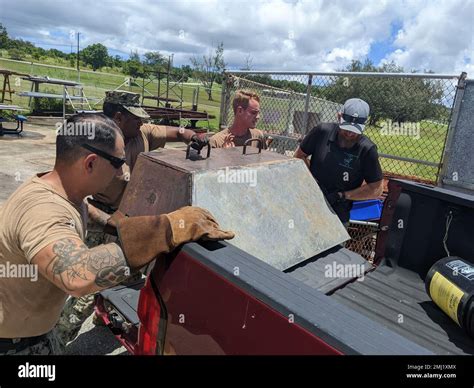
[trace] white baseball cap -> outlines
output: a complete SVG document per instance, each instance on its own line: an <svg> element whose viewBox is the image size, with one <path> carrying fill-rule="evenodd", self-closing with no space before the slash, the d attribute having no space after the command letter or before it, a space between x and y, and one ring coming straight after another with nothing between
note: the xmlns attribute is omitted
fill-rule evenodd
<svg viewBox="0 0 474 388"><path fill-rule="evenodd" d="M341 129L356 133L357 134L362 134L365 128L365 124L366 120L370 113L370 108L368 104L364 101L358 98L353 98L347 100L344 104L342 115L339 126Z"/></svg>

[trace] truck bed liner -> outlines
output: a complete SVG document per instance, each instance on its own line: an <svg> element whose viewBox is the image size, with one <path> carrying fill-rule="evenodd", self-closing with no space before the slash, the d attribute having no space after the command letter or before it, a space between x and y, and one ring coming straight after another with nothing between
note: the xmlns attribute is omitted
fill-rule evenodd
<svg viewBox="0 0 474 388"><path fill-rule="evenodd" d="M328 294L343 286L347 283L355 280L357 276L344 277L332 276L326 276L326 272L337 266L357 266L366 272L371 270L375 267L359 255L341 246L337 246L312 258L286 271L284 271L311 287L326 294Z"/></svg>
<svg viewBox="0 0 474 388"><path fill-rule="evenodd" d="M182 252L188 255L244 291L249 293L287 318L290 314L294 315L294 321L301 327L313 333L325 342L346 354L385 355L389 354L418 355L433 355L431 351L409 340L358 312L352 309L296 279L291 274L282 272L245 252L227 242L208 242L204 243L188 243L183 246ZM235 268L239 268L239 277L234 274Z"/></svg>
<svg viewBox="0 0 474 388"><path fill-rule="evenodd" d="M373 272L369 273L362 282L354 282L335 292L332 297L359 312L381 323L388 328L437 354L445 355L456 354L474 354L474 341L443 312L433 303L425 290L424 281L415 273L402 268L393 269L383 264Z"/></svg>

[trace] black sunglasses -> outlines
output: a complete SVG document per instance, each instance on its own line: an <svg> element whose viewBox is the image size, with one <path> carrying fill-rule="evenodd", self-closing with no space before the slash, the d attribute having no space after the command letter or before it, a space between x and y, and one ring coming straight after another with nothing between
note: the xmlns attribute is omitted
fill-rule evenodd
<svg viewBox="0 0 474 388"><path fill-rule="evenodd" d="M360 124L365 124L367 118L360 117L356 117L345 114L342 114L342 118L343 118L345 122Z"/></svg>
<svg viewBox="0 0 474 388"><path fill-rule="evenodd" d="M102 157L110 162L113 167L117 169L123 166L126 162L126 158L119 158L109 154L101 150L87 144L82 144L81 146L86 149Z"/></svg>

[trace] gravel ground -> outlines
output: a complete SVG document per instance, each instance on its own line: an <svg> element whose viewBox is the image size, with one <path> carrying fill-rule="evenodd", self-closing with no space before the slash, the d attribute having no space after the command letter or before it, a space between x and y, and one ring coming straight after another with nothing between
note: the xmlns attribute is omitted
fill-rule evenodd
<svg viewBox="0 0 474 388"><path fill-rule="evenodd" d="M78 335L75 340L69 343L66 347L65 354L68 355L129 355L129 352L124 348L107 327L101 326L95 326L92 322L92 314L84 323Z"/></svg>

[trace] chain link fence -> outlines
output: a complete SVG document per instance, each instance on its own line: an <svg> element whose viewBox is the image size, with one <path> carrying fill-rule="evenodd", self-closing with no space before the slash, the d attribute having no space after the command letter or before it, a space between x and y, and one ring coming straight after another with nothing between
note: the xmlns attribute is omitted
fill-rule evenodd
<svg viewBox="0 0 474 388"><path fill-rule="evenodd" d="M233 122L232 99L237 89L250 89L260 94L261 118L256 126L274 139L269 150L292 156L306 133L320 122L336 122L338 113L347 99L356 97L367 101L372 109L364 132L378 147L381 165L386 177L396 177L430 183L437 183L440 170L459 76L451 75L390 73L357 73L343 72L321 73L270 72L237 71L225 73L222 91L220 125L222 129ZM351 222L348 229L351 239L346 246L369 260L373 258L378 226L376 220L371 222Z"/></svg>
<svg viewBox="0 0 474 388"><path fill-rule="evenodd" d="M237 89L250 89L257 92L261 99L261 118L257 127L273 137L272 149L277 152L292 155L305 134L320 122L334 122L346 99L354 97L360 98L368 102L371 108L371 112L365 134L378 146L382 167L386 175L401 177L434 183L438 178L458 77L451 75L389 73L278 73L240 71L226 73L222 91L220 126L228 126L233 121L232 101L233 95Z"/></svg>

